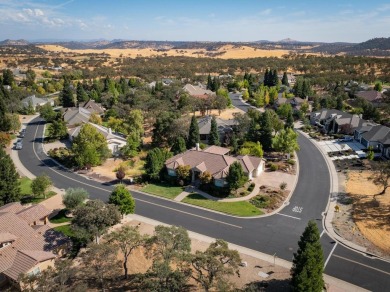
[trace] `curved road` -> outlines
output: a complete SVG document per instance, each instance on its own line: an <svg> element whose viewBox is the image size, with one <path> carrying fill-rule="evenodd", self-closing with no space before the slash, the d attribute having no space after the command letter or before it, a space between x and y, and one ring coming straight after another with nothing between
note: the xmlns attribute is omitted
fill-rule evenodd
<svg viewBox="0 0 390 292"><path fill-rule="evenodd" d="M215 238L221 238L229 242L269 254L275 254L280 258L291 261L299 239L308 221L312 219L317 220L320 229L326 267L325 272L330 275L370 290L385 291L390 285L390 264L386 262L369 258L345 248L331 240L322 229L322 213L325 209L328 201L330 180L326 163L316 147L306 137L300 136L299 141L301 150L298 154L300 165L300 171L298 183L289 204L279 213L269 217L246 219L219 214L180 203L146 195L136 191L131 191L137 203L136 213L141 215L164 223L182 226L189 230ZM27 126L24 148L19 152L20 161L29 171L36 175L44 173L50 176L57 188L64 189L71 187L83 187L90 193L91 198L101 199L106 201L112 190L112 186L87 179L60 167L51 160L43 151L41 140L44 121L38 117Z"/></svg>

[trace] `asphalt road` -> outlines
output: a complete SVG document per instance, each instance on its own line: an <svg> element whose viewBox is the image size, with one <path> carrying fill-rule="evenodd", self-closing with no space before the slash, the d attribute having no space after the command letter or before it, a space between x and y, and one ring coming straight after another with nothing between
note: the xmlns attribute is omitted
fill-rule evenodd
<svg viewBox="0 0 390 292"><path fill-rule="evenodd" d="M238 218L212 212L176 202L132 191L133 196L136 200L136 213L165 223L182 226L189 230L224 240L249 248L269 254L275 254L280 258L291 261L297 248L297 243L308 221L312 219L316 220L322 236L321 241L323 248L327 274L373 291L385 291L390 285L390 263L371 259L341 246L327 236L322 227L322 213L325 209L328 201L330 180L326 163L316 147L306 137L300 136L299 141L301 149L298 153L300 168L299 180L289 204L277 214L269 217L250 219ZM43 122L39 117L27 126L24 146L19 155L21 161L25 167L35 175L45 173L50 176L57 188L64 189L71 187L83 187L90 193L90 198L106 200L112 190L112 186L87 179L60 167L44 154L40 138L43 132Z"/></svg>

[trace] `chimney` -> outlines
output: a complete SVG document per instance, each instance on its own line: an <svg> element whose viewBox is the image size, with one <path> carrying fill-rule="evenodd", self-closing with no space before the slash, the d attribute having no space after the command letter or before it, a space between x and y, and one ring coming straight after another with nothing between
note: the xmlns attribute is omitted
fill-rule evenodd
<svg viewBox="0 0 390 292"><path fill-rule="evenodd" d="M198 143L196 143L196 151L200 151L200 144Z"/></svg>
<svg viewBox="0 0 390 292"><path fill-rule="evenodd" d="M111 128L108 128L108 133L111 134L112 134L112 132Z"/></svg>

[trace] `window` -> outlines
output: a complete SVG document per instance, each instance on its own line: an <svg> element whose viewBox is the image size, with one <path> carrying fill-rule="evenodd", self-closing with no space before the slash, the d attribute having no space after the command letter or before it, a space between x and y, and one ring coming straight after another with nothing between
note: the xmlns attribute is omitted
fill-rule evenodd
<svg viewBox="0 0 390 292"><path fill-rule="evenodd" d="M30 275L36 275L40 273L40 269L41 268L37 267L32 271L27 274Z"/></svg>

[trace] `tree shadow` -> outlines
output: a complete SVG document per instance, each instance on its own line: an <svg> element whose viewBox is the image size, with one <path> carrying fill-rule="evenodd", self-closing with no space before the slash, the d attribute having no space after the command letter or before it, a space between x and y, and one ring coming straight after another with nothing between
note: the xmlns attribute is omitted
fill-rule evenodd
<svg viewBox="0 0 390 292"><path fill-rule="evenodd" d="M264 291L271 292L288 291L292 291L290 287L290 279L272 279L270 280L254 281L247 284L245 286L242 290L242 291L247 292L260 292Z"/></svg>

